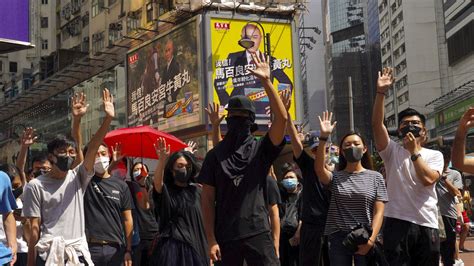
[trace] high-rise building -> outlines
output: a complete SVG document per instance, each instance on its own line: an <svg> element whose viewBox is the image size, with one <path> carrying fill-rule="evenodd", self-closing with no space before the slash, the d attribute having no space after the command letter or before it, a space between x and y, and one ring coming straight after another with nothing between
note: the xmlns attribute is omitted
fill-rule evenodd
<svg viewBox="0 0 474 266"><path fill-rule="evenodd" d="M445 35L447 50L447 63L449 66L447 71L446 80L449 90L440 97L432 97L428 106L435 109L432 116L434 118L435 124L432 135L438 136L437 140L442 140L441 145L449 145L452 140L458 125L460 119L465 110L474 105L474 3L471 1L453 0L438 0L437 3L442 7L443 13L443 35ZM468 152L474 151L474 145L473 138L468 138Z"/></svg>
<svg viewBox="0 0 474 266"><path fill-rule="evenodd" d="M375 12L377 7L376 1L348 1L333 0L324 2L323 9L329 10L328 20L325 24L326 48L328 103L329 109L335 114L335 118L338 122L335 137L339 141L351 128L349 89L352 87L353 124L354 130L359 131L368 139L372 139L372 132L370 120L375 89L376 71L380 69L379 48L378 12ZM353 81L350 87L349 80Z"/></svg>
<svg viewBox="0 0 474 266"><path fill-rule="evenodd" d="M386 119L388 127L397 127L398 113L409 107L416 109L421 112L427 114L434 110L426 105L430 100L440 96L443 91L447 91L447 83L443 82L447 66L443 62L446 52L442 34L438 31L439 27L438 23L442 15L438 16L440 10L437 6L436 1L428 0L407 1L397 0L378 0L379 10L381 53L383 67L394 67L395 84L389 91L385 100Z"/></svg>

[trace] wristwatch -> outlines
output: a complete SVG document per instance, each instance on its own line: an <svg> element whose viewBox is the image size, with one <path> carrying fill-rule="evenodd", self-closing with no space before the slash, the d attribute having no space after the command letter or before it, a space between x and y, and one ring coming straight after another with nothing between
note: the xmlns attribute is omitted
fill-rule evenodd
<svg viewBox="0 0 474 266"><path fill-rule="evenodd" d="M420 153L416 153L412 155L411 156L410 158L412 162L416 161L420 156L421 158L421 154Z"/></svg>

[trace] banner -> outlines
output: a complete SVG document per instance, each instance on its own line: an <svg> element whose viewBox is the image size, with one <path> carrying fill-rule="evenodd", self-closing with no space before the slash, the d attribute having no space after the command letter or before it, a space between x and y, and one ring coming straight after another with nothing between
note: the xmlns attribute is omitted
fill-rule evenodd
<svg viewBox="0 0 474 266"><path fill-rule="evenodd" d="M0 43L14 44L25 45L30 45L29 18L29 0L1 0L0 17Z"/></svg>
<svg viewBox="0 0 474 266"><path fill-rule="evenodd" d="M255 67L250 53L264 54L264 34L258 24L243 20L223 18L211 18L211 23L212 75L213 95L212 100L222 106L226 105L230 97L236 95L246 95L255 102L257 123L265 123L269 117L269 100L260 81L249 70ZM290 110L291 117L295 120L294 69L292 39L291 23L265 22L261 22L265 32L270 34L271 53L273 65L271 74L274 87L281 93L285 91L292 91L292 104ZM252 40L254 45L246 50L237 43L243 38Z"/></svg>
<svg viewBox="0 0 474 266"><path fill-rule="evenodd" d="M201 111L200 102L200 84L198 76L198 52L196 19L194 20L128 54L127 74L128 126L147 125L152 125L163 131L171 131L199 124Z"/></svg>

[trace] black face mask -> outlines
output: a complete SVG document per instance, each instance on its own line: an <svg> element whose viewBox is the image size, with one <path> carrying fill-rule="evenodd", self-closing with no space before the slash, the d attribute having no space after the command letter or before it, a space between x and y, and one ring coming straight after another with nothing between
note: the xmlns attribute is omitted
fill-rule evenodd
<svg viewBox="0 0 474 266"><path fill-rule="evenodd" d="M68 171L71 167L75 159L75 157L69 156L56 156L57 160L56 165L60 170L64 172Z"/></svg>
<svg viewBox="0 0 474 266"><path fill-rule="evenodd" d="M40 170L33 172L34 177L37 178L39 176L43 175L47 173L47 171L40 169Z"/></svg>
<svg viewBox="0 0 474 266"><path fill-rule="evenodd" d="M415 126L410 124L410 125L404 127L400 129L399 136L402 140L410 131L414 136L415 137L420 137L420 133L422 129L421 127Z"/></svg>
<svg viewBox="0 0 474 266"><path fill-rule="evenodd" d="M362 159L364 152L363 154L363 149L358 147L350 147L342 150L345 158L347 162L354 163L359 161Z"/></svg>
<svg viewBox="0 0 474 266"><path fill-rule="evenodd" d="M253 123L249 117L237 116L234 116L230 117L226 117L227 126L228 128L228 132L242 132L240 131L250 132L250 129Z"/></svg>
<svg viewBox="0 0 474 266"><path fill-rule="evenodd" d="M13 190L13 194L16 200L23 192L23 187L19 186L21 187L19 187Z"/></svg>
<svg viewBox="0 0 474 266"><path fill-rule="evenodd" d="M190 177L190 172L188 172L186 168L179 168L174 170L174 179L179 182L182 183L186 183L189 181Z"/></svg>

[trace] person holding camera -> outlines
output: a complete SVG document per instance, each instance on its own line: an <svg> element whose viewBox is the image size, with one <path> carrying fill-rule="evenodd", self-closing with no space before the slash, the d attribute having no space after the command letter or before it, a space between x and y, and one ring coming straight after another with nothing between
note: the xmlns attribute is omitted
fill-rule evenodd
<svg viewBox="0 0 474 266"><path fill-rule="evenodd" d="M337 122L331 123L332 113L323 112L323 118L319 117L321 134L319 139L320 143L317 150L315 165L315 171L322 184L330 187L331 197L325 229L325 233L328 237L329 247L329 257L331 265L358 265L366 265L369 260L369 253L374 245L383 221L384 205L388 200L385 183L382 175L373 170L372 161L365 140L357 133L351 132L343 137L339 146L341 150L339 160L338 171L331 172L325 167L326 149L325 144Z"/></svg>

